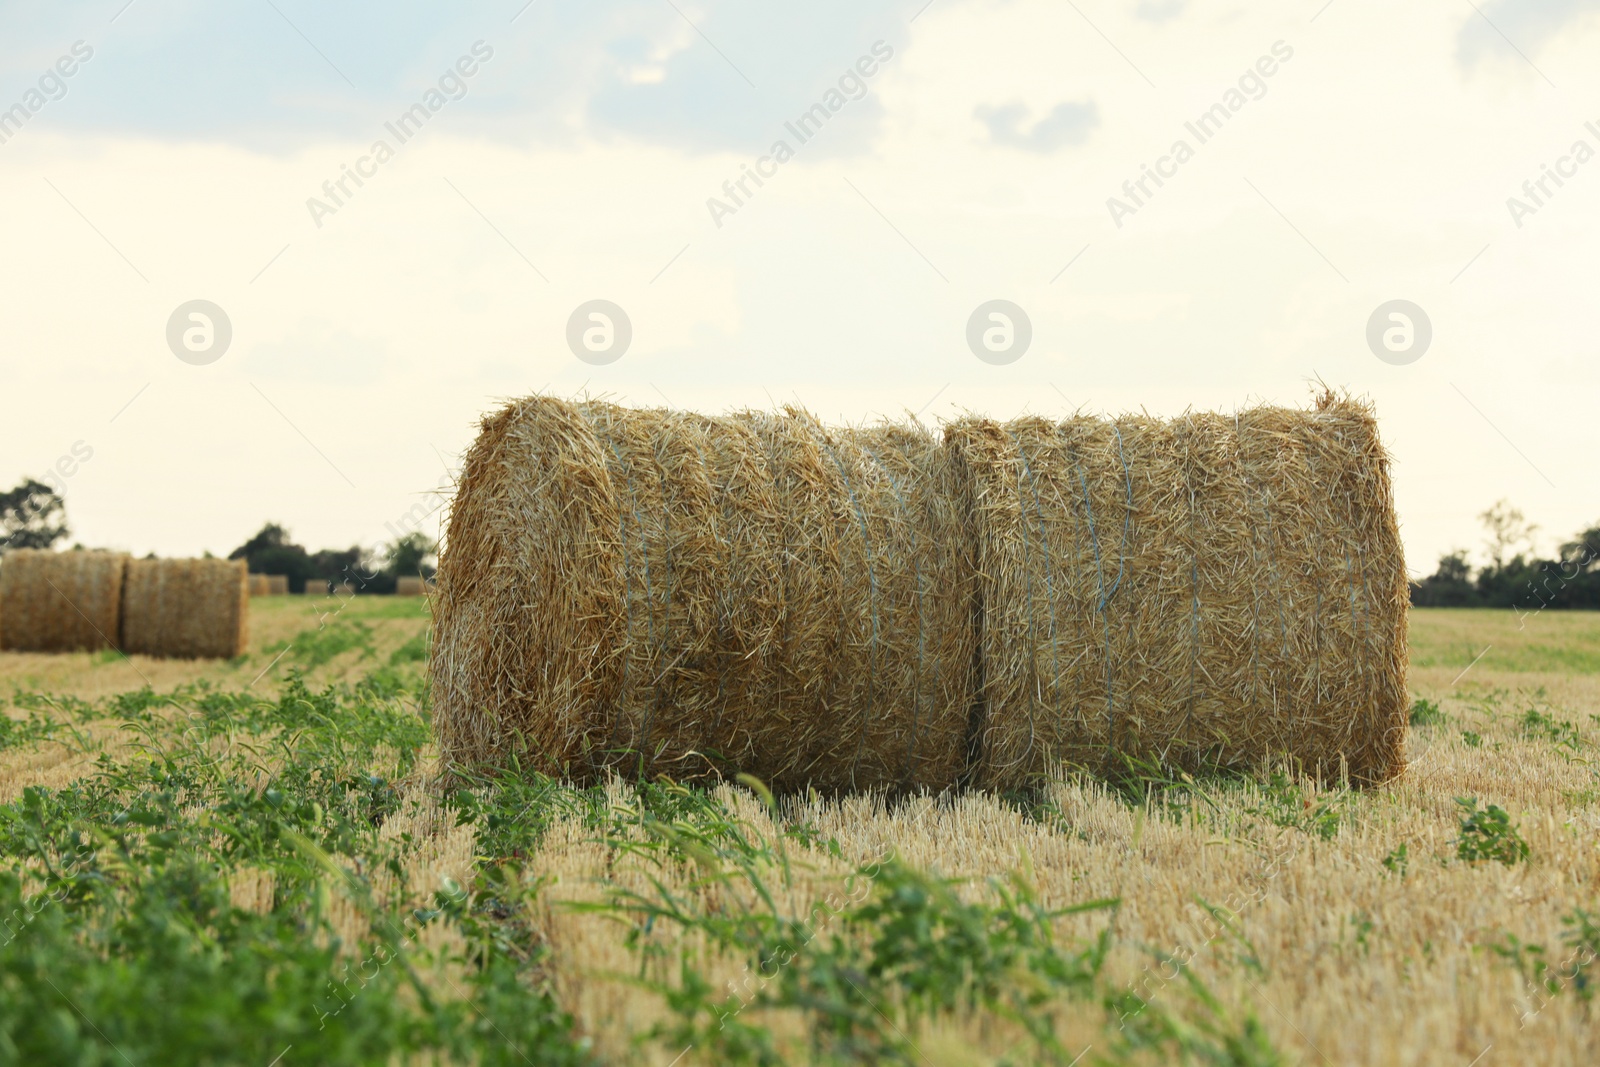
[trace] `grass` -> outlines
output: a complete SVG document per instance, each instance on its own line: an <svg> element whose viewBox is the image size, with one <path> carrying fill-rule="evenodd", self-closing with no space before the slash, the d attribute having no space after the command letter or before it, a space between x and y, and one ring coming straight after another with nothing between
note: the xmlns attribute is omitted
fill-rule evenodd
<svg viewBox="0 0 1600 1067"><path fill-rule="evenodd" d="M1511 610L1436 608L1412 611L1411 660L1413 668L1437 668L1457 672L1465 670L1504 674L1547 673L1561 675L1600 675L1600 612L1547 611L1520 614Z"/></svg>
<svg viewBox="0 0 1600 1067"><path fill-rule="evenodd" d="M0 656L0 916L0 1063L521 1063L1468 1064L1490 1047L1498 1062L1594 1063L1600 1048L1594 1003L1600 884L1600 677L1547 665L1582 661L1594 619L1550 613L1526 621L1525 644L1473 666L1425 650L1496 644L1513 629L1499 613L1414 612L1410 772L1385 788L1359 791L1278 774L1194 778L1136 764L1112 783L1078 775L1057 776L1026 797L773 797L755 780L708 788L665 781L580 788L513 768L498 776L442 782L428 724L424 602L363 598L322 611L300 598L257 598L251 650L239 663L168 663L111 656Z"/></svg>

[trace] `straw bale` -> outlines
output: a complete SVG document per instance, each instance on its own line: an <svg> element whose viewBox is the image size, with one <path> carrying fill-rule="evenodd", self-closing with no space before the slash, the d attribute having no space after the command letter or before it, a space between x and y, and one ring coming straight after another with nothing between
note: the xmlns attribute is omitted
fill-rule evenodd
<svg viewBox="0 0 1600 1067"><path fill-rule="evenodd" d="M442 752L451 765L465 766L502 761L513 753L533 768L582 776L591 765L590 752L606 746L611 725L607 713L621 687L622 647L630 625L618 507L606 456L589 422L574 405L547 397L517 401L483 420L478 438L468 453L449 519L447 547L440 560L430 661L436 724Z"/></svg>
<svg viewBox="0 0 1600 1067"><path fill-rule="evenodd" d="M952 784L964 765L975 638L971 620L973 584L959 575L964 516L948 497L953 468L932 436L922 429L827 430L801 411L720 418L535 399L487 421L452 514L446 561L441 561L435 708L447 752L467 761L489 760L519 735L574 774L612 766L642 775L691 776L747 770L782 788L807 784L822 788ZM545 605L573 592L552 579L573 558L583 559L598 614L591 656L531 682L518 673L493 692L473 686L473 668L537 635L538 648L555 649L559 620L541 619L519 635L467 634L473 625L532 616L482 600ZM598 453L605 466L581 483L568 511L518 499L524 519L512 525L499 511L515 494L560 493L548 470ZM475 584L485 567L463 544L491 559L515 558L503 580ZM568 722L571 734L550 727L552 716Z"/></svg>
<svg viewBox="0 0 1600 1067"><path fill-rule="evenodd" d="M423 578L419 576L399 576L396 581L395 594L401 596L422 596L427 591L426 584Z"/></svg>
<svg viewBox="0 0 1600 1067"><path fill-rule="evenodd" d="M827 784L942 788L956 783L965 770L976 642L973 611L976 592L966 518L955 502L954 469L945 450L922 427L889 425L871 429L831 431L829 451L843 473L850 511L842 538L845 638L836 666L835 696L845 724L859 716L849 776Z"/></svg>
<svg viewBox="0 0 1600 1067"><path fill-rule="evenodd" d="M126 555L91 551L54 552L34 549L17 549L0 557L0 649L18 651L63 652L114 647L117 641Z"/></svg>
<svg viewBox="0 0 1600 1067"><path fill-rule="evenodd" d="M778 788L1017 788L1060 761L1113 773L1131 756L1193 767L1291 762L1310 773L1377 782L1398 771L1404 727L1404 574L1384 455L1369 408L1327 395L1312 412L1262 407L1231 416L961 420L947 427L942 444L920 427L827 428L799 409L716 418L537 397L488 417L467 461L440 565L433 664L435 718L446 758L456 766L500 762L516 751L524 765L590 779L610 767L643 776L752 772Z"/></svg>
<svg viewBox="0 0 1600 1067"><path fill-rule="evenodd" d="M266 576L268 584L267 595L288 595L288 579L286 575L271 574Z"/></svg>
<svg viewBox="0 0 1600 1067"><path fill-rule="evenodd" d="M982 707L973 782L998 789L1017 786L1058 760L1103 771L1119 770L1126 755L1180 765L1259 767L1286 758L1308 773L1375 783L1400 771L1404 721L1405 576L1384 454L1369 407L1329 395L1311 412L1261 406L1232 417L1198 413L1165 422L1148 417L992 420L968 418L948 426L945 440L965 470L982 604Z"/></svg>
<svg viewBox="0 0 1600 1067"><path fill-rule="evenodd" d="M325 596L329 594L330 584L327 579L318 577L307 577L304 582L302 593L306 595Z"/></svg>
<svg viewBox="0 0 1600 1067"><path fill-rule="evenodd" d="M828 430L803 411L789 407L784 415L743 415L762 438L780 501L784 616L776 690L768 701L783 762L761 761L757 773L780 786L810 785L822 789L925 786L938 789L955 783L964 765L974 640L970 615L973 584L962 576L963 514L949 502L951 467L933 437L918 426Z"/></svg>
<svg viewBox="0 0 1600 1067"><path fill-rule="evenodd" d="M245 652L248 621L249 576L244 561L209 559L146 559L129 561L125 575L121 625L122 651L169 658L232 658Z"/></svg>
<svg viewBox="0 0 1600 1067"><path fill-rule="evenodd" d="M270 583L267 576L263 574L251 573L248 577L248 595L252 597L270 595Z"/></svg>

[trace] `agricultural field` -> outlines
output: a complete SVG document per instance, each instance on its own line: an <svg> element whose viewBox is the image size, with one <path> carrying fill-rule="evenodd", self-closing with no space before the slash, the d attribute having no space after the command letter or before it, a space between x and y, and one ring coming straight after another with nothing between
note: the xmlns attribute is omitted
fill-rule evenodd
<svg viewBox="0 0 1600 1067"><path fill-rule="evenodd" d="M429 726L426 599L262 597L251 600L249 652L231 661L187 662L99 653L0 653L0 911L0 1062L104 1064L608 1063L1225 1064L1594 1064L1600 1057L1594 998L1600 974L1600 615L1435 609L1413 611L1409 770L1387 786L1359 791L1276 776L1188 778L1137 765L1115 783L1064 772L1015 795L774 797L756 780L706 787L662 781L577 788L529 773L443 782Z"/></svg>

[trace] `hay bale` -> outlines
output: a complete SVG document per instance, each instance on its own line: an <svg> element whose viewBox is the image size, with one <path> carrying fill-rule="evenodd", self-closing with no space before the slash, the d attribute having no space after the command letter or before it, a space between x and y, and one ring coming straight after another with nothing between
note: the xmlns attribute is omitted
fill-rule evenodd
<svg viewBox="0 0 1600 1067"><path fill-rule="evenodd" d="M245 652L248 617L249 577L244 561L209 559L146 559L128 561L125 575L121 624L121 646L124 652L169 658L231 658Z"/></svg>
<svg viewBox="0 0 1600 1067"><path fill-rule="evenodd" d="M952 497L954 468L934 438L920 427L826 429L807 413L791 408L783 416L745 415L763 439L774 484L779 486L783 620L777 689L768 701L779 723L771 752L786 756L790 764L762 768L776 784L836 789L880 786L941 788L955 783L964 768L975 647L965 517Z"/></svg>
<svg viewBox="0 0 1600 1067"><path fill-rule="evenodd" d="M548 767L585 775L609 766L677 777L749 771L779 786L950 785L964 766L973 655L972 582L958 574L964 516L947 491L954 468L929 433L904 428L828 431L803 412L718 418L535 398L486 420L452 511L446 558L441 561L434 668L436 717L447 756L470 763L492 760L522 742Z"/></svg>
<svg viewBox="0 0 1600 1067"><path fill-rule="evenodd" d="M58 652L101 649L117 645L126 555L88 551L55 552L21 548L0 557L0 650Z"/></svg>
<svg viewBox="0 0 1600 1067"><path fill-rule="evenodd" d="M402 596L423 596L427 590L427 584L421 576L399 576L396 581L395 595Z"/></svg>
<svg viewBox="0 0 1600 1067"><path fill-rule="evenodd" d="M270 584L268 576L251 572L248 576L248 595L252 597L270 595Z"/></svg>
<svg viewBox="0 0 1600 1067"><path fill-rule="evenodd" d="M947 427L942 444L918 426L828 429L800 410L719 418L532 397L487 418L466 463L441 560L432 664L435 718L446 760L457 766L500 762L515 751L525 765L586 779L613 767L641 776L753 773L780 788L1019 787L1058 760L1112 772L1129 756L1191 766L1257 766L1286 757L1310 773L1376 782L1398 771L1404 719L1403 635L1406 589L1384 455L1368 408L1327 396L1313 413L1265 407L1230 417L962 420Z"/></svg>
<svg viewBox="0 0 1600 1067"><path fill-rule="evenodd" d="M1016 787L1058 760L1103 771L1120 770L1125 756L1165 760L1182 767L1256 767L1285 758L1311 773L1376 783L1398 773L1405 727L1404 634L1407 589L1385 455L1369 407L1328 395L1311 412L1263 407L1228 416L1191 415L1165 422L1147 417L956 421L945 439L962 468L976 544L982 615L983 703L973 781L988 788Z"/></svg>
<svg viewBox="0 0 1600 1067"><path fill-rule="evenodd" d="M303 587L301 591L304 595L325 596L329 594L330 584L326 578L305 578Z"/></svg>
<svg viewBox="0 0 1600 1067"><path fill-rule="evenodd" d="M610 725L604 716L621 684L622 645L629 623L619 516L607 458L588 421L574 405L554 399L535 398L514 403L485 419L464 464L450 516L447 547L440 560L430 661L436 726L443 756L456 766L498 762L514 752L538 769L583 774L592 765L588 753L605 745Z"/></svg>
<svg viewBox="0 0 1600 1067"><path fill-rule="evenodd" d="M288 595L288 580L287 575L266 575L268 586L266 595Z"/></svg>

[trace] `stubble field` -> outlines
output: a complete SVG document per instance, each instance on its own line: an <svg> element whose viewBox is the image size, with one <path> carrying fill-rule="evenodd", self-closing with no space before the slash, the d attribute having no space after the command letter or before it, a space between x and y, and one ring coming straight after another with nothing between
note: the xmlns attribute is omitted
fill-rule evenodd
<svg viewBox="0 0 1600 1067"><path fill-rule="evenodd" d="M249 655L228 663L180 663L98 654L0 656L0 914L0 1063L836 1063L1592 1064L1600 1057L1594 1002L1600 945L1600 617L1435 610L1411 613L1413 721L1407 774L1384 787L1360 792L1277 777L1188 779L1138 766L1110 785L1066 772L1024 796L771 797L755 782L691 788L667 782L579 789L530 775L444 784L426 723L426 602L418 598L256 598Z"/></svg>

